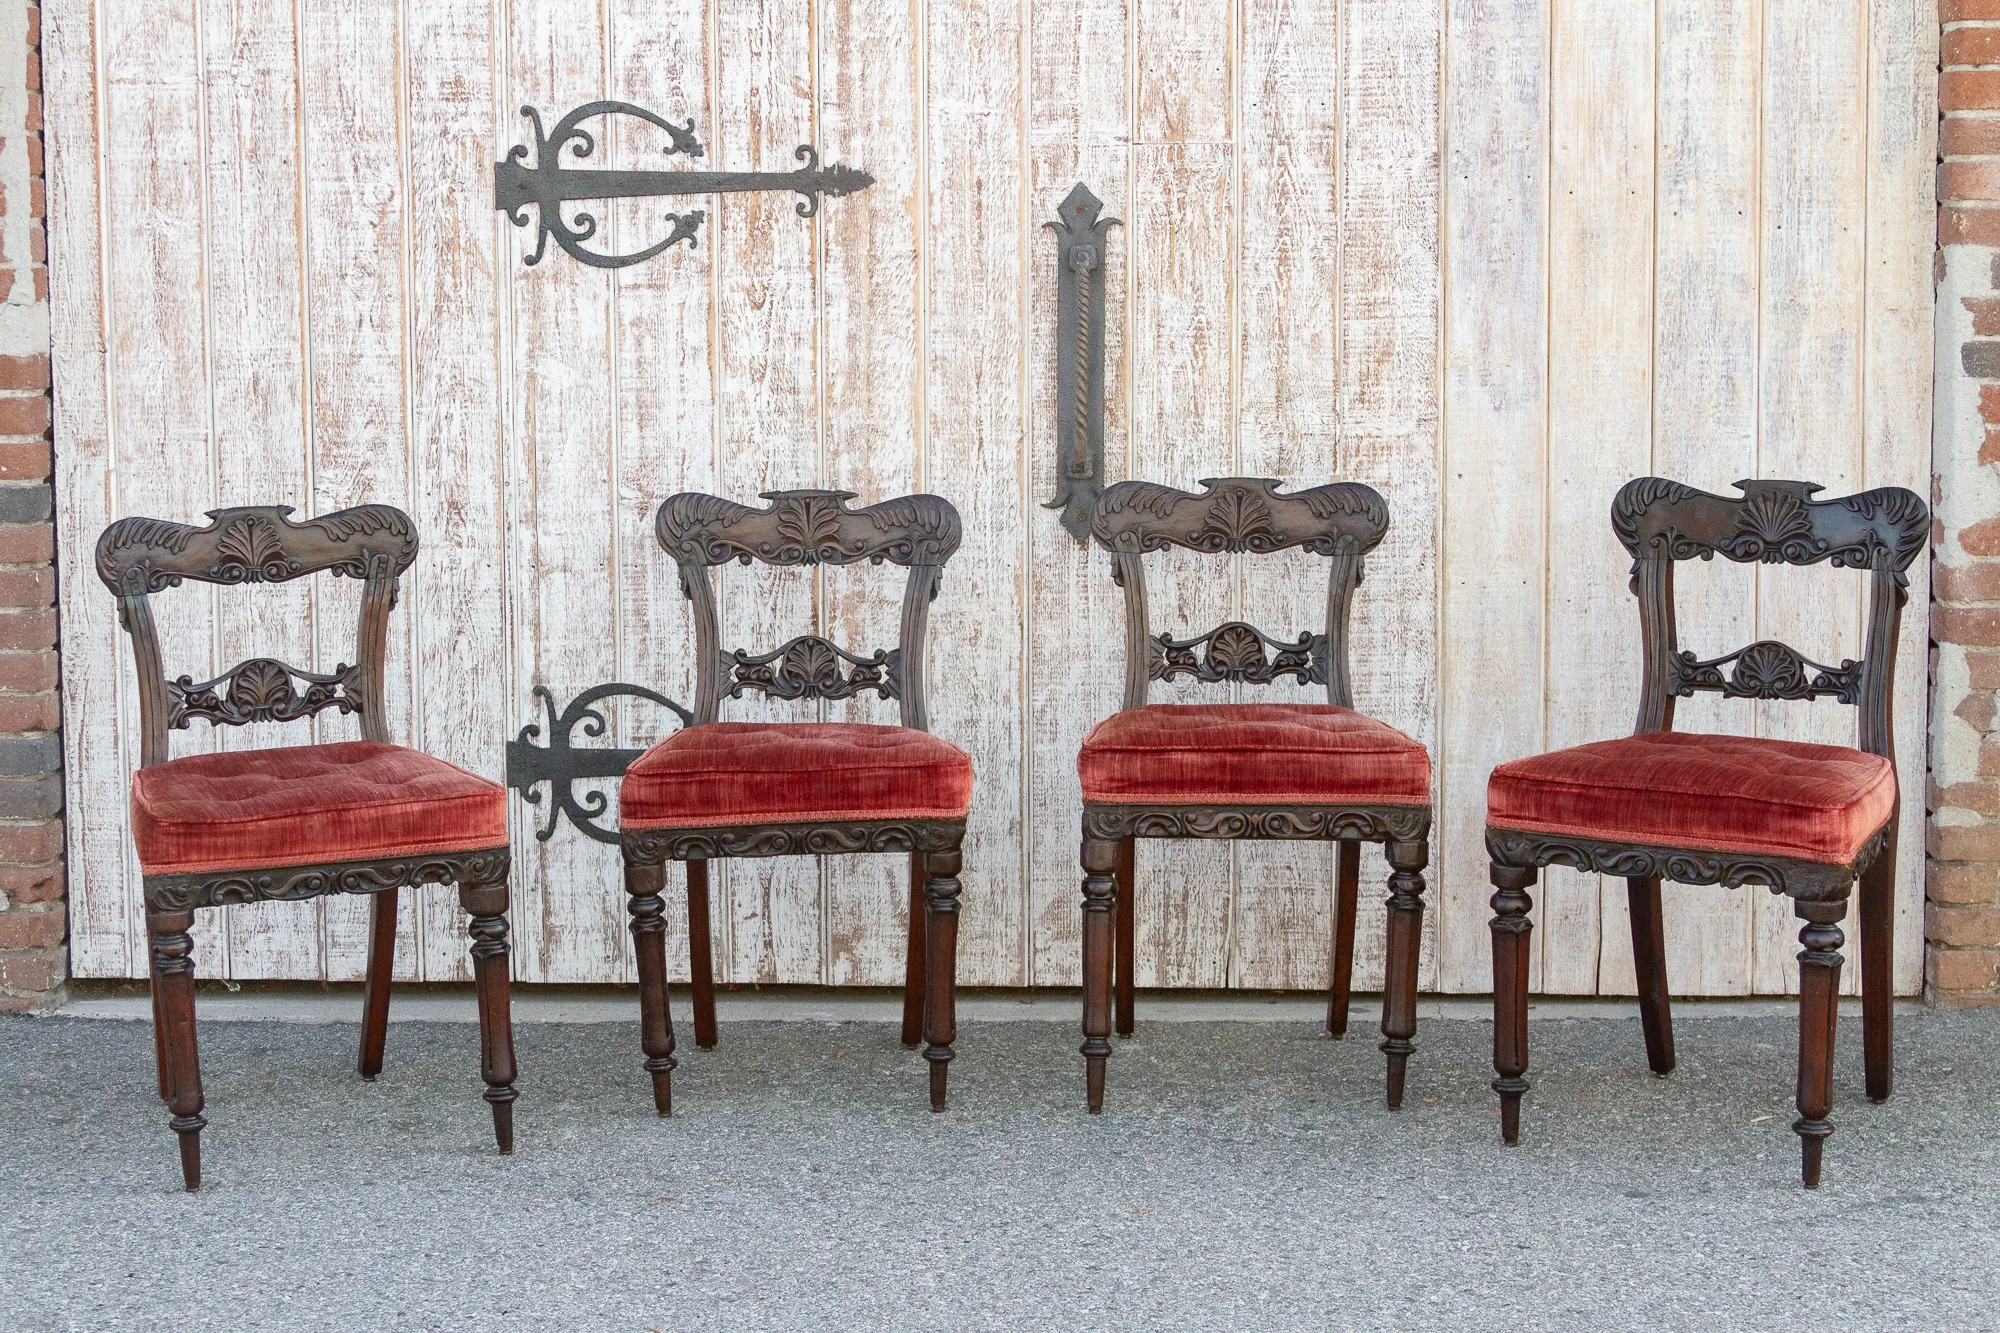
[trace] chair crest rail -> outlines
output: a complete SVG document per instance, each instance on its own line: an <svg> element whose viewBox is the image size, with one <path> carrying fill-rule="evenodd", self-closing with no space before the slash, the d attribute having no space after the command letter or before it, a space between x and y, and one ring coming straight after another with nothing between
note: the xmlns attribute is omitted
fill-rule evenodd
<svg viewBox="0 0 2000 1333"><path fill-rule="evenodd" d="M766 491L761 497L771 502L765 509L752 508L721 497L695 493L680 493L662 503L655 523L660 545L684 567L708 567L734 560L779 565L849 564L863 559L906 566L943 564L958 548L963 534L958 512L940 497L922 494L892 499L858 509L848 506L855 493L835 490Z"/></svg>
<svg viewBox="0 0 2000 1333"><path fill-rule="evenodd" d="M1152 552L1171 545L1207 553L1266 553L1299 547L1320 555L1365 554L1381 542L1389 522L1387 505L1374 489L1358 483L1336 483L1280 494L1281 480L1266 478L1206 478L1199 481L1205 492L1198 494L1151 482L1127 481L1108 487L1093 509L1092 534L1100 545L1115 552Z"/></svg>
<svg viewBox="0 0 2000 1333"><path fill-rule="evenodd" d="M291 520L291 506L249 506L208 511L209 525L200 528L164 519L133 517L114 521L100 536L95 553L98 576L114 594L155 593L188 579L224 585L285 581L322 571L359 579L368 578L377 562L387 562L378 572L397 577L412 565L418 550L418 535L408 515L391 506L370 504L302 521Z"/></svg>
<svg viewBox="0 0 2000 1333"><path fill-rule="evenodd" d="M1733 484L1744 493L1740 498L1720 497L1671 480L1649 477L1626 483L1612 503L1612 523L1617 536L1634 560L1663 555L1675 560L1721 556L1733 561L1807 565L1826 562L1838 567L1869 569L1883 561L1897 573L1899 585L1928 538L1929 511L1920 497L1904 488L1881 488L1822 502L1810 498L1824 487L1804 481L1744 480Z"/></svg>

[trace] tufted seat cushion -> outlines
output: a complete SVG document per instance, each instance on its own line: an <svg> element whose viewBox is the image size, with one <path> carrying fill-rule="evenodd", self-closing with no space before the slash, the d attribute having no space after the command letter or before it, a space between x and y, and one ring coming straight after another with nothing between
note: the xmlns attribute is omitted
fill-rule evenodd
<svg viewBox="0 0 2000 1333"><path fill-rule="evenodd" d="M1852 861L1868 838L1891 817L1898 794L1893 766L1880 756L1845 747L1701 733L1654 732L1561 750L1499 765L1489 780L1487 824L1494 827L1658 845L1765 854L1836 864Z"/></svg>
<svg viewBox="0 0 2000 1333"><path fill-rule="evenodd" d="M364 860L498 847L507 844L505 788L419 751L379 742L359 741L195 755L143 768L133 778L130 816L141 866L146 875L211 872Z"/></svg>
<svg viewBox="0 0 2000 1333"><path fill-rule="evenodd" d="M1422 743L1355 710L1330 704L1255 704L1147 705L1118 712L1092 728L1081 747L1077 764L1086 801L1125 804L1173 804L1424 805L1430 801L1430 762Z"/></svg>
<svg viewBox="0 0 2000 1333"><path fill-rule="evenodd" d="M619 792L622 828L665 828L897 819L958 819L968 813L973 773L968 753L923 731L903 727L840 723L714 723L682 729L649 750L628 769Z"/></svg>

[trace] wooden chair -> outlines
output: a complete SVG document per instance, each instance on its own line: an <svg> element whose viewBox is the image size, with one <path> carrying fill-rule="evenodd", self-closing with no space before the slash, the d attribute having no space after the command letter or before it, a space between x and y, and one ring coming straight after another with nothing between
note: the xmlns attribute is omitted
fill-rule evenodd
<svg viewBox="0 0 2000 1333"><path fill-rule="evenodd" d="M1637 727L1628 739L1595 743L1502 764L1489 781L1486 841L1491 861L1497 1080L1505 1143L1517 1143L1525 1081L1530 889L1541 866L1559 864L1627 879L1640 1008L1650 1068L1663 1077L1675 1066L1665 962L1661 882L1765 886L1791 898L1801 920L1798 1120L1804 1185L1817 1187L1828 1124L1843 918L1854 881L1860 879L1866 1088L1872 1100L1891 1092L1893 895L1898 800L1890 724L1900 611L1907 598L1906 570L1925 546L1929 516L1919 496L1900 488L1879 489L1827 502L1809 498L1822 487L1797 481L1738 481L1742 498L1721 498L1672 481L1645 477L1623 486L1612 507L1612 526L1634 561L1631 585L1639 603L1644 665ZM1718 555L1734 561L1834 566L1867 571L1871 589L1864 661L1825 667L1781 643L1765 640L1707 661L1677 647L1673 594L1675 562ZM1701 690L1758 700L1833 698L1860 708L1860 749L1672 731L1674 700Z"/></svg>
<svg viewBox="0 0 2000 1333"><path fill-rule="evenodd" d="M1340 483L1280 494L1275 479L1203 479L1203 495L1133 480L1109 487L1094 505L1092 535L1114 558L1113 579L1123 587L1126 612L1123 710L1095 726L1081 747L1084 1018L1088 1108L1101 1112L1112 1025L1112 970L1116 962L1116 1031L1134 1033L1134 838L1334 839L1339 847L1327 1030L1338 1039L1346 1030L1361 842L1383 842L1389 864L1387 985L1380 1047L1388 1057L1387 1105L1400 1108L1414 1031L1418 951L1430 818L1430 764L1421 743L1353 710L1347 647L1349 607L1367 556L1386 534L1390 516L1381 495L1363 484ZM1142 554L1172 545L1197 552L1262 554L1297 547L1330 558L1325 631L1287 642L1235 621L1189 639L1150 634ZM1206 682L1268 683L1286 676L1327 687L1327 704L1148 705L1149 683L1184 675Z"/></svg>
<svg viewBox="0 0 2000 1333"><path fill-rule="evenodd" d="M707 866L715 858L909 851L910 913L902 1041L910 1047L927 1040L931 1109L942 1112L955 1032L955 962L961 849L972 784L972 761L962 749L928 734L924 673L927 617L944 565L961 542L960 515L940 497L919 494L852 510L850 491L798 490L767 492L762 510L709 495L682 493L663 502L656 517L657 540L679 565L682 590L693 605L696 651L695 722L646 752L627 771L620 790L621 846L640 981L644 1067L652 1076L657 1114L671 1114L670 1072L677 1067L665 976L664 862L686 864L694 1019L698 1047L716 1045ZM711 568L734 559L783 567L887 562L908 568L897 648L862 657L813 634L800 636L769 652L723 651ZM720 701L748 690L783 699L844 699L872 692L900 702L900 727L842 723L719 723Z"/></svg>
<svg viewBox="0 0 2000 1333"><path fill-rule="evenodd" d="M515 1070L510 1023L506 908L509 861L504 788L450 764L388 742L383 687L388 622L400 575L414 562L419 540L407 514L386 505L366 505L295 523L287 506L211 510L206 528L135 516L110 525L96 544L97 574L119 600L121 622L131 637L138 675L142 754L130 797L133 833L143 874L160 1094L172 1109L187 1190L199 1188L203 1100L194 1027L194 967L190 931L197 909L347 892L373 895L359 1072L371 1081L382 1068L400 888L453 881L469 915L482 1041L482 1073L500 1152L511 1152ZM244 661L210 682L165 677L149 596L189 579L212 584L277 583L321 572L363 580L357 664L319 675L266 657ZM359 715L362 741L168 757L168 733L201 718L215 726L294 721L328 710Z"/></svg>

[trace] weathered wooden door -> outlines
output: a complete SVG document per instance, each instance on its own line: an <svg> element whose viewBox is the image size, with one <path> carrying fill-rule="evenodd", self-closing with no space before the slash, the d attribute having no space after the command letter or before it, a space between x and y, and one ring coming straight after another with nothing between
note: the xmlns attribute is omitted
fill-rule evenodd
<svg viewBox="0 0 2000 1333"><path fill-rule="evenodd" d="M537 715L530 691L625 679L688 695L688 619L648 519L667 493L835 485L872 499L927 488L959 505L968 535L934 611L935 730L970 749L978 769L961 940L968 984L1066 984L1077 973L1076 745L1117 700L1119 620L1104 558L1080 549L1038 503L1054 492L1053 241L1039 228L1079 178L1124 222L1110 240L1109 473L1188 485L1209 474L1368 480L1388 496L1395 523L1362 588L1356 637L1360 703L1432 745L1440 778L1423 982L1453 992L1487 988L1482 784L1499 759L1627 730L1637 698L1636 621L1606 511L1617 484L1651 470L1718 490L1747 475L1927 489L1935 16L1928 0L832 0L45 0L73 960L85 977L144 974L124 793L137 750L129 664L89 544L112 517L281 501L309 514L368 499L407 507L426 542L396 625L392 731L497 779L506 740ZM491 163L526 134L524 103L549 116L606 96L694 122L711 169L787 169L798 143L872 172L878 184L801 221L784 195L712 201L699 245L617 273L521 256L531 239L492 210ZM1142 985L1304 987L1322 983L1332 864L1323 848L1148 845L1140 861ZM888 983L900 976L902 891L895 857L731 865L714 897L720 973L738 981ZM564 830L542 843L515 802L517 969L529 982L631 979L615 851ZM1692 647L1783 636L1823 659L1859 644L1858 580L1728 567L1689 588L1682 623ZM305 664L339 651L352 589L182 592L169 667L199 675L257 649ZM1695 889L1670 894L1673 984L1689 993L1779 992L1790 983L1793 926L1760 892ZM365 907L337 901L213 913L198 946L207 975L356 978ZM731 569L723 596L733 640L768 647L809 627L858 647L888 639L895 589L866 569L774 576ZM1537 986L1572 994L1631 989L1621 893L1557 872L1538 906ZM1196 630L1239 612L1279 631L1312 624L1316 595L1281 563L1176 566L1156 586ZM1925 652L1913 614L1898 683L1904 813L1899 982L1919 984ZM449 893L405 907L407 976L462 977L462 930ZM1848 711L1696 704L1682 724L1848 740ZM659 201L600 210L613 250L663 235ZM658 166L656 131L610 126L598 162ZM650 738L660 718L634 707L614 719L627 744ZM1379 916L1368 913L1363 982L1379 981ZM178 754L270 736L184 736ZM824 716L889 719L886 707L840 704ZM733 717L803 715L743 701Z"/></svg>

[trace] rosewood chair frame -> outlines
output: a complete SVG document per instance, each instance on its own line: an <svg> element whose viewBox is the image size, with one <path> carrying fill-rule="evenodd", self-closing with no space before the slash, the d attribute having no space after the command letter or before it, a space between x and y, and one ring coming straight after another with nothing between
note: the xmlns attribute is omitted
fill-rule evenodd
<svg viewBox="0 0 2000 1333"><path fill-rule="evenodd" d="M1389 511L1380 493L1360 483L1336 483L1283 494L1274 478L1201 479L1202 495L1142 481L1121 482L1106 489L1092 511L1092 536L1113 558L1113 578L1125 595L1124 710L1145 705L1151 682L1186 675L1201 681L1267 684L1284 677L1325 686L1329 704L1353 707L1347 639L1350 606L1369 554L1388 531ZM1082 811L1084 1034L1088 1110L1101 1113L1114 1016L1117 1034L1129 1038L1135 1031L1134 863L1136 838L1315 839L1338 841L1337 898L1331 950L1327 1032L1338 1040L1347 1031L1361 842L1382 842L1390 866L1387 979L1380 1049L1388 1056L1387 1105L1400 1109L1414 1032L1418 955L1431 805L1121 805L1085 800ZM1236 620L1186 640L1150 632L1142 555L1172 546L1209 554L1266 554L1298 547L1330 559L1325 631L1287 642Z"/></svg>
<svg viewBox="0 0 2000 1333"><path fill-rule="evenodd" d="M754 690L781 699L846 699L870 692L899 702L901 726L929 731L924 670L929 606L938 593L943 567L960 544L962 528L956 509L937 495L917 494L850 509L851 492L832 490L766 491L762 510L698 492L674 495L659 507L655 525L658 542L679 566L681 589L693 607L696 662L695 726L717 722L722 699ZM955 1037L955 963L964 819L905 819L629 829L620 833L626 887L640 980L644 1066L652 1078L657 1114L671 1114L671 1073L677 1066L665 975L665 862L685 862L695 1034L698 1047L711 1050L717 1043L707 865L716 858L906 851L910 857L909 942L901 1039L906 1046L925 1045L932 1111L946 1109L946 1076ZM907 568L897 648L862 657L816 635L802 635L766 653L723 649L711 568L732 561L784 567L886 562Z"/></svg>
<svg viewBox="0 0 2000 1333"><path fill-rule="evenodd" d="M1808 700L1827 696L1859 708L1860 749L1893 762L1892 695L1901 611L1907 600L1907 570L1925 546L1930 516L1921 498L1904 488L1882 488L1823 502L1810 498L1821 486L1797 481L1738 481L1741 498L1719 497L1673 481L1642 477L1623 486L1611 507L1612 526L1634 562L1630 585L1640 608L1644 676L1635 734L1672 730L1675 699L1703 691L1752 700ZM1542 866L1553 864L1626 878L1643 1030L1651 1071L1665 1077L1675 1066L1662 917L1661 882L1764 886L1791 899L1801 921L1800 1034L1796 1132L1801 1139L1803 1184L1818 1186L1832 1097L1832 1068L1844 919L1852 887L1859 879L1866 1091L1877 1103L1891 1095L1895 852L1901 801L1847 864L1546 834L1489 825L1486 832L1492 879L1496 1092L1501 1096L1503 1140L1517 1143L1527 1060L1526 1020L1532 887ZM1871 589L1863 660L1830 667L1811 661L1785 644L1766 640L1706 661L1678 647L1673 594L1674 564L1719 555L1732 561L1808 566L1823 563L1867 572Z"/></svg>
<svg viewBox="0 0 2000 1333"><path fill-rule="evenodd" d="M389 743L383 692L389 614L395 604L399 577L415 560L419 538L407 514L387 505L363 505L294 523L289 506L248 506L210 511L206 528L137 516L112 523L96 543L96 573L119 601L120 622L131 638L137 667L143 768L168 760L168 733L199 718L215 725L295 721L329 710L358 716L363 739ZM507 924L509 849L504 843L490 848L395 858L209 872L148 875L143 877L160 1097L173 1111L187 1190L200 1187L200 1133L205 1124L194 1023L194 970L190 932L196 911L217 906L355 893L371 895L371 920L358 1073L371 1082L382 1069L400 889L454 882L469 916L481 1032L482 1074L500 1152L511 1153L515 1068L510 1022ZM166 676L149 596L189 580L220 585L284 582L321 572L362 580L357 662L321 675L269 658L249 658L207 682Z"/></svg>

